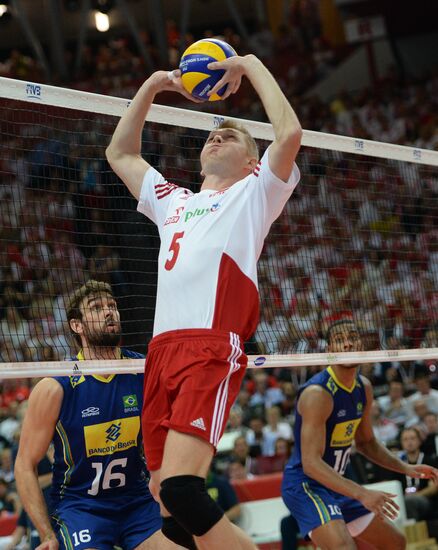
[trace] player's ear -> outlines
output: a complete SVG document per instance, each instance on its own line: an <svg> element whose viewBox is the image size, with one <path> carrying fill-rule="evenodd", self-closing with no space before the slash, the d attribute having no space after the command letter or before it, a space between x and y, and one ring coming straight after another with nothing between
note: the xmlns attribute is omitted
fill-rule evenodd
<svg viewBox="0 0 438 550"><path fill-rule="evenodd" d="M250 157L248 160L248 164L250 168L251 172L253 172L256 167L258 163L258 161L256 157Z"/></svg>
<svg viewBox="0 0 438 550"><path fill-rule="evenodd" d="M78 319L70 319L69 324L72 331L76 334L81 334L83 331L83 327L82 322Z"/></svg>

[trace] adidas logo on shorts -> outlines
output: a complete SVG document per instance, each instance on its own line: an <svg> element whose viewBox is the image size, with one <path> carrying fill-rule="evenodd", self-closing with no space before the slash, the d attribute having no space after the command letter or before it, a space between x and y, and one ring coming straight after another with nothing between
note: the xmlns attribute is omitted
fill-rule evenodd
<svg viewBox="0 0 438 550"><path fill-rule="evenodd" d="M195 427L204 431L206 431L206 429L204 421L202 417L192 421L190 424L191 426Z"/></svg>

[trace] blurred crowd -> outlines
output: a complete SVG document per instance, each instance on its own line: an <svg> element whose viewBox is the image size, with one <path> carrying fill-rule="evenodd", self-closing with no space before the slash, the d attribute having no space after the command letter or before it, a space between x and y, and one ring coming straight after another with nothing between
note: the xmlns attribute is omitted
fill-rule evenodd
<svg viewBox="0 0 438 550"><path fill-rule="evenodd" d="M353 316L361 330L365 349L438 348L438 171L429 166L373 159L305 147L297 158L303 179L268 236L259 266L262 319L247 349L251 354L308 353L325 351L324 332L328 322L347 315ZM111 283L118 299L134 295L139 276L132 258L155 258L158 241L152 235L148 249L138 248L131 236L124 240L127 220L140 225L134 204L106 164L104 150L115 124L112 117L34 107L30 113L17 102L9 102L0 125L0 362L67 360L76 352L66 321L64 300L75 286L91 277ZM343 93L328 103L302 94L338 61L338 53L323 41L317 15L310 0L299 5L276 37L266 28L259 28L246 43L232 29L224 29L221 35L241 53L253 50L268 64L290 99L305 128L436 149L438 144L438 75L396 87L397 77L391 74L374 89L355 94ZM293 446L294 405L298 386L318 370L317 368L249 371L232 413L215 468L233 480L282 470ZM361 371L372 380L377 399L372 413L376 437L396 451L413 457L418 450L435 461L438 424L437 360L369 364ZM125 38L85 50L80 74L71 85L85 90L131 97L147 72L143 63ZM170 181L196 189L199 173L197 153L205 137L204 132L151 124L143 133L144 151L150 163L162 171ZM13 459L32 380L2 380L0 406L0 514L20 511L14 491ZM35 61L15 50L0 68L0 75L42 82L43 74ZM263 118L259 104L246 87L219 107L222 113L255 119ZM352 476L362 482L381 480L387 475L354 456ZM182 40L172 20L167 23L170 66L176 66ZM159 57L147 33L141 34L155 66ZM133 330L145 342L144 318ZM147 297L153 298L153 284Z"/></svg>

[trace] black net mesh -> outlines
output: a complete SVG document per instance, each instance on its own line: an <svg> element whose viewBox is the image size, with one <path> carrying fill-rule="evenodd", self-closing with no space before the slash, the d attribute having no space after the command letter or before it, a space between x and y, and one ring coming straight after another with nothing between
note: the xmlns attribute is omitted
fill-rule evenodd
<svg viewBox="0 0 438 550"><path fill-rule="evenodd" d="M324 351L324 330L330 320L350 315L356 319L362 331L367 349L437 347L438 297L438 168L304 147L297 160L303 179L268 235L258 270L262 306L260 324L248 348L248 352L283 353ZM104 152L118 120L114 117L10 100L2 100L0 119L0 352L2 361L67 359L75 349L65 317L64 300L75 287L91 277L111 283L122 315L124 345L143 352L152 332L159 239L154 225L136 211L136 203L108 166ZM143 155L172 182L197 190L200 179L199 152L207 133L203 131L149 123L143 133Z"/></svg>

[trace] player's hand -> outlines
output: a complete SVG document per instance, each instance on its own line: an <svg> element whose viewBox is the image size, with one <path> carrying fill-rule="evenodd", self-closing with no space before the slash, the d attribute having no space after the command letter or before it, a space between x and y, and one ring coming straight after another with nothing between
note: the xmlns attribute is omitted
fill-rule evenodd
<svg viewBox="0 0 438 550"><path fill-rule="evenodd" d="M165 91L170 91L179 93L187 99L196 103L201 103L202 101L194 97L188 92L185 89L182 84L181 75L181 71L178 69L171 71L158 71L153 74L150 78L153 83L154 87L160 92Z"/></svg>
<svg viewBox="0 0 438 550"><path fill-rule="evenodd" d="M223 76L208 93L209 96L219 91L223 86L228 85L227 89L221 99L225 99L232 94L236 93L240 86L242 77L245 73L245 57L238 56L234 56L219 62L212 62L208 64L208 69L219 70L224 70L225 72Z"/></svg>
<svg viewBox="0 0 438 550"><path fill-rule="evenodd" d="M54 533L50 533L42 540L40 544L36 549L37 550L58 550L59 546L59 544L55 534Z"/></svg>
<svg viewBox="0 0 438 550"><path fill-rule="evenodd" d="M387 519L393 520L397 518L399 510L399 506L395 503L394 499L396 495L381 491L365 490L362 497L358 499L364 506L378 517L382 519L389 518Z"/></svg>
<svg viewBox="0 0 438 550"><path fill-rule="evenodd" d="M437 469L427 465L406 465L404 472L408 477L423 479L429 479L433 481L438 486L438 471Z"/></svg>

